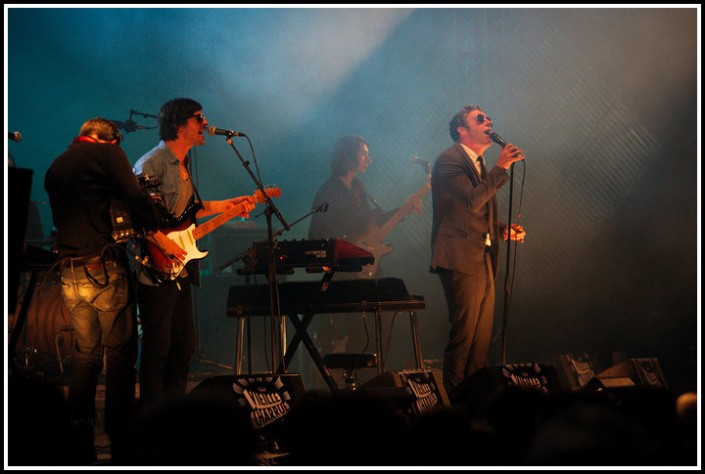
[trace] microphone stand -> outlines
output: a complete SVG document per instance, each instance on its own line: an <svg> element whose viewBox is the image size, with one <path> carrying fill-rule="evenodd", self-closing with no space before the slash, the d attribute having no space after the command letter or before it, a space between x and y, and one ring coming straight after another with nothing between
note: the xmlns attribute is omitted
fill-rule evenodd
<svg viewBox="0 0 705 474"><path fill-rule="evenodd" d="M326 212L328 208L328 203L324 203L311 209L311 211L301 217L293 222L289 227L292 227L300 222L316 213L321 212ZM286 229L283 228L279 230L273 234L276 236L280 236Z"/></svg>
<svg viewBox="0 0 705 474"><path fill-rule="evenodd" d="M278 341L276 328L279 327L281 320L281 310L280 306L278 286L276 278L274 252L274 238L272 230L272 215L274 214L287 231L290 227L265 191L263 184L259 181L249 166L249 161L245 160L232 142L232 137L228 136L226 141L234 151L249 174L255 184L260 191L264 201L266 208L264 212L267 220L269 261L268 264L268 279L270 286L271 340L272 374L276 368L275 361L279 360L283 367L284 355L283 331L280 327L279 332L279 339ZM277 347L279 347L279 356L277 353Z"/></svg>
<svg viewBox="0 0 705 474"><path fill-rule="evenodd" d="M132 119L133 115L140 115L146 118L159 118L155 115L141 112L131 109L129 114L129 118L125 121L121 121L111 120L115 125L126 133L131 133L137 130L147 130L156 128L158 127L150 127L139 125Z"/></svg>
<svg viewBox="0 0 705 474"><path fill-rule="evenodd" d="M239 260L244 259L247 255L251 253L251 248L247 248L242 252L219 266L219 270L223 271L226 268L232 265ZM308 213L293 222L289 227L292 227L308 217L318 212L326 212L329 203L325 203L321 205L314 208ZM273 236L280 236L286 229L283 228L273 233Z"/></svg>
<svg viewBox="0 0 705 474"><path fill-rule="evenodd" d="M505 291L503 315L502 330L502 356L501 354L502 365L506 365L506 339L507 341L506 331L509 309L509 305L511 296L510 271L510 259L511 237L512 204L514 171L514 163L512 163L510 167L510 179L509 192L508 215L507 230L508 234L507 243L507 252L505 276Z"/></svg>

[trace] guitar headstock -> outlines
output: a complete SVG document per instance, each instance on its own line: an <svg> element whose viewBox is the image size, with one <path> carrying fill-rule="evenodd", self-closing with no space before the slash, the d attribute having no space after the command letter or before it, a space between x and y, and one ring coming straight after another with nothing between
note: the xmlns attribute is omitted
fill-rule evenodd
<svg viewBox="0 0 705 474"><path fill-rule="evenodd" d="M279 197L281 194L281 189L278 187L271 186L264 189L267 196L271 198L274 197ZM264 202L264 196L260 190L255 190L253 196L259 204Z"/></svg>

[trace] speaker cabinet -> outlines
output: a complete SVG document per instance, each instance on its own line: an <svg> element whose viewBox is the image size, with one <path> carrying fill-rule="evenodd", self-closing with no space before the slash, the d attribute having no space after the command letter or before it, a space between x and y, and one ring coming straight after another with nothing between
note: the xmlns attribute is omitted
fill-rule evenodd
<svg viewBox="0 0 705 474"><path fill-rule="evenodd" d="M590 390L623 389L639 386L648 386L664 388L668 389L660 364L656 358L632 358L613 366L601 372L586 385L586 389Z"/></svg>
<svg viewBox="0 0 705 474"><path fill-rule="evenodd" d="M511 387L537 391L545 393L561 390L560 380L554 365L539 363L517 363L498 366L486 367L465 378L462 382L452 389L449 394L449 398L452 404L469 407L473 410L483 412L491 400L501 394L504 389Z"/></svg>
<svg viewBox="0 0 705 474"><path fill-rule="evenodd" d="M360 389L367 392L376 392L381 393L385 389L403 389L398 394L405 395L396 398L403 403L402 409L408 417L417 418L424 413L439 408L450 407L450 403L442 381L441 371L437 370L399 370L386 372L371 379L363 384ZM394 391L388 391L391 395Z"/></svg>
<svg viewBox="0 0 705 474"><path fill-rule="evenodd" d="M250 374L248 375L238 375L216 376L207 378L191 390L188 396L214 397L229 400L249 411L252 425L257 431L271 431L279 428L283 419L290 411L294 403L304 392L304 387L300 374Z"/></svg>
<svg viewBox="0 0 705 474"><path fill-rule="evenodd" d="M556 367L561 386L564 390L571 391L576 391L586 386L596 375L599 370L595 359L586 353L567 353L554 356L548 359L548 363L552 364Z"/></svg>

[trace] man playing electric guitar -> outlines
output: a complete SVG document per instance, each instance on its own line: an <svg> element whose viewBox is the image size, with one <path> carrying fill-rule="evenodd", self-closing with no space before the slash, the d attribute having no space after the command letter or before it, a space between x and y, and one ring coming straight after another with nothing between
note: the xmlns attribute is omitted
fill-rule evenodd
<svg viewBox="0 0 705 474"><path fill-rule="evenodd" d="M190 362L196 347L192 302L191 284L199 285L198 258L186 258L190 255L186 248L168 237L169 231L163 230L152 235L151 243L185 264L180 267L171 266L169 272L164 272L165 278L153 278L154 272L140 271L137 300L142 328L142 344L139 379L141 400L145 402L161 401L165 396L180 396L185 394ZM161 140L158 145L140 158L134 166L133 171L137 176L148 176L159 182L159 193L170 216L181 216L188 207L195 202L200 206L193 215L188 215L183 224L188 227L195 224L195 219L231 211L246 218L257 202L253 196L241 196L223 200L201 201L195 189L189 169L189 152L192 147L204 145L208 123L199 103L188 98L176 98L161 106L158 116L159 132Z"/></svg>
<svg viewBox="0 0 705 474"><path fill-rule="evenodd" d="M384 240L391 230L408 214L416 211L418 203L430 189L430 176L427 174L425 184L400 207L391 213L391 216L381 218L382 224L380 225L377 220L372 220L363 234L353 238L352 243L367 249L373 253L374 257L374 263L365 266L359 276L363 278L373 278L377 276L380 259L393 251L393 245L386 244Z"/></svg>
<svg viewBox="0 0 705 474"><path fill-rule="evenodd" d="M187 210L180 219L174 219L172 225L161 229L148 237L146 242L151 266L161 275L172 280L178 278L187 263L194 259L201 259L208 255L208 251L201 251L197 246L196 242L200 239L237 216L247 216L246 210L249 206L250 201L243 201L235 206L219 214L197 227L188 217L193 212L197 213L200 206L192 205L190 209L195 207L194 211ZM281 189L272 187L264 189L268 197L278 197ZM265 202L261 191L257 190L251 197L255 202L260 203Z"/></svg>
<svg viewBox="0 0 705 474"><path fill-rule="evenodd" d="M365 172L372 162L368 145L362 138L353 136L343 136L338 141L334 150L331 165L332 175L319 189L313 202L314 207L324 203L329 203L327 212L313 214L307 238L312 239L341 237L373 253L375 257L375 263L368 266L359 274L354 276L360 278L379 277L379 259L393 250L382 241L387 235L408 213L420 213L422 209L422 197L430 188L428 181L418 192L411 195L401 207L384 214L375 201L369 197L362 182L357 176ZM377 207L372 209L370 201Z"/></svg>
<svg viewBox="0 0 705 474"><path fill-rule="evenodd" d="M336 273L335 279L351 278L366 278L379 277L379 259L391 251L382 241L389 231L409 212L420 213L422 209L422 197L426 189L413 194L407 200L403 206L396 210L383 214L377 205L368 195L358 175L364 173L372 162L367 142L358 136L344 136L339 138L334 149L331 164L331 176L318 190L313 202L314 207L328 202L328 211L313 214L308 233L308 239L334 238L341 237L375 254L375 263L359 273ZM318 341L321 346L321 352L339 351L363 352L366 347L364 321L360 321L358 315L335 316L337 322L342 324L328 324L318 335ZM312 324L317 324L321 318L317 318ZM376 210L370 204L370 200L375 204ZM327 330L328 334L322 334Z"/></svg>

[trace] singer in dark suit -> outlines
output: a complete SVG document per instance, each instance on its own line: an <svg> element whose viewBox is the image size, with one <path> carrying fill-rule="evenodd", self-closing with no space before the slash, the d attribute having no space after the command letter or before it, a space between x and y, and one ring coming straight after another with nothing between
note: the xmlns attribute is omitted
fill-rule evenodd
<svg viewBox="0 0 705 474"><path fill-rule="evenodd" d="M443 288L449 313L450 329L449 338L444 352L443 377L445 387L448 393L466 377L485 366L492 334L495 299L495 279L497 269L500 231L505 241L507 237L507 226L497 220L496 192L510 179L507 171L513 163L523 159L523 151L510 143L502 148L496 165L487 171L482 155L491 145L492 121L478 105L466 105L450 120L449 127L450 135L455 143L441 153L434 163L431 182L433 208L431 272L438 274ZM523 241L525 233L521 225L513 224L509 227L512 240Z"/></svg>

